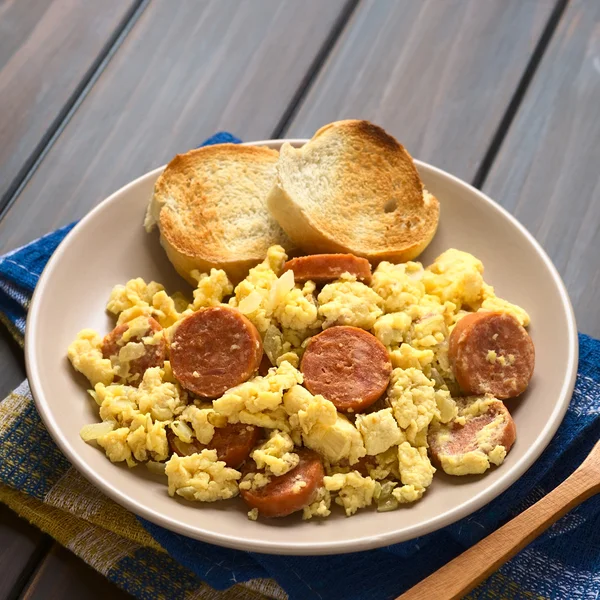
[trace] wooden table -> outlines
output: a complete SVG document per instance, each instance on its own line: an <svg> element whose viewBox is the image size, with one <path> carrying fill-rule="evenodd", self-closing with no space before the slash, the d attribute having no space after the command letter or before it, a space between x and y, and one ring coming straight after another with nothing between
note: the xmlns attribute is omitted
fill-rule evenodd
<svg viewBox="0 0 600 600"><path fill-rule="evenodd" d="M286 137L309 137L321 125L340 118L361 117L382 125L406 145L412 154L477 185L524 223L550 254L568 286L581 331L600 337L600 4L596 0L265 0L0 0L0 254L81 216L115 189L221 129L247 140ZM0 598L117 598L126 596L67 550L60 547L5 508L0 508ZM2 328L0 335L0 398L24 378L22 352Z"/></svg>

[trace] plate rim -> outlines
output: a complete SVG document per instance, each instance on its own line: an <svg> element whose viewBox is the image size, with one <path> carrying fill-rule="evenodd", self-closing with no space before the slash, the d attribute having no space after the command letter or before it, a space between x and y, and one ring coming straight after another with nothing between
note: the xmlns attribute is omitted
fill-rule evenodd
<svg viewBox="0 0 600 600"><path fill-rule="evenodd" d="M55 265L59 263L68 246L71 237L75 237L80 226L93 219L98 210L141 180L159 174L166 165L151 170L123 186L103 200L83 217L63 239L44 268L32 296L27 319L25 338L25 360L27 376L37 411L53 440L69 461L86 479L110 498L134 514L171 531L201 541L239 550L290 555L308 555L341 554L373 549L405 541L434 532L459 520L480 509L519 480L522 476L537 460L554 436L564 417L570 402L576 379L579 353L576 321L569 295L558 271L545 251L533 236L514 216L484 193L461 179L433 165L414 159L415 163L470 189L478 198L511 222L527 239L542 259L557 286L567 319L568 339L568 362L563 383L558 395L560 399L535 442L509 472L460 506L442 513L424 523L414 524L403 528L401 533L391 531L386 534L331 542L270 542L258 540L241 539L180 523L148 507L139 505L98 475L62 437L39 379L31 344L36 328L38 307ZM248 142L242 145L273 145L287 142L297 146L306 143L308 139L286 138Z"/></svg>

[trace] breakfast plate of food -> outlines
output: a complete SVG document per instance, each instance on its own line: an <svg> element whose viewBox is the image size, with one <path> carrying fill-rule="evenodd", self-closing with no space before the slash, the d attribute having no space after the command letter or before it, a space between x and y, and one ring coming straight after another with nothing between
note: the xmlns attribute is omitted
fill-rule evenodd
<svg viewBox="0 0 600 600"><path fill-rule="evenodd" d="M135 180L101 203L68 234L41 276L29 312L26 339L27 372L37 407L52 437L75 467L108 496L147 520L196 539L246 550L295 554L332 554L384 546L429 533L477 510L515 482L539 456L559 426L573 391L577 365L577 333L570 301L557 271L536 241L514 218L475 188L436 168L413 159L403 146L381 128L366 121L348 120L325 125L309 140L279 140L208 146L177 155L170 163Z"/></svg>

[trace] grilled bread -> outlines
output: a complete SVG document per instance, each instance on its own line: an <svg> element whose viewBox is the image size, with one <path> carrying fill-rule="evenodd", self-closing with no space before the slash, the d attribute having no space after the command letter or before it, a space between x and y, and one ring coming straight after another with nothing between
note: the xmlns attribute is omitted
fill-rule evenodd
<svg viewBox="0 0 600 600"><path fill-rule="evenodd" d="M399 262L414 259L424 250L434 236L439 218L439 202L425 190L412 159L404 147L382 129L366 121L346 120L332 123L321 128L306 145L296 150L289 143L282 146L277 167L277 180L267 200L269 210L293 242L307 253L350 253L364 257L375 263L384 260Z"/></svg>
<svg viewBox="0 0 600 600"><path fill-rule="evenodd" d="M191 283L196 283L190 274L193 269L208 273L212 267L224 269L232 281L237 282L245 276L250 268L263 260L269 247L277 243L290 250L290 240L267 209L266 198L274 183L278 152L272 149L232 144L222 144L196 149L175 157L168 165L155 184L154 193L146 216L145 227L149 231L158 224L161 242L176 271Z"/></svg>

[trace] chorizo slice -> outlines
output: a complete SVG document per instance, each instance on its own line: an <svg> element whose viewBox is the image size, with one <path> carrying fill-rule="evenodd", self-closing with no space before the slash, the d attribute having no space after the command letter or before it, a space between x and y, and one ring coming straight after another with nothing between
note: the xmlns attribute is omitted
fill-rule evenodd
<svg viewBox="0 0 600 600"><path fill-rule="evenodd" d="M310 280L318 284L324 284L335 280L345 273L355 276L357 280L369 285L371 281L371 266L368 260L351 254L316 254L291 259L284 264L283 271L292 270L294 274L294 279L298 284Z"/></svg>
<svg viewBox="0 0 600 600"><path fill-rule="evenodd" d="M122 382L137 386L141 381L146 370L153 367L162 366L167 356L167 345L163 336L154 343L145 343L142 338L151 336L155 333L162 330L161 326L153 317L146 317L139 317L130 322L119 325L104 337L101 348L103 356L118 363L122 369L127 364L126 376L115 376L115 382ZM143 354L135 358L119 357L121 349L130 342L143 344ZM126 332L133 326L135 321L138 332L127 340L123 339ZM147 326L141 332L139 325L141 321L145 321Z"/></svg>
<svg viewBox="0 0 600 600"><path fill-rule="evenodd" d="M466 315L454 327L449 340L449 356L457 382L464 393L474 395L490 394L500 399L515 397L525 391L533 374L535 359L534 345L528 333L518 322L514 316L499 312L479 312Z"/></svg>
<svg viewBox="0 0 600 600"><path fill-rule="evenodd" d="M237 309L227 306L217 306L201 309L181 321L174 334L170 349L171 366L175 377L184 388L203 398L216 398L221 396L225 391L242 383L251 377L259 367L263 353L261 338L255 326Z"/></svg>
<svg viewBox="0 0 600 600"><path fill-rule="evenodd" d="M334 326L311 338L302 359L301 368L304 378L304 385L314 395L320 394L333 403L339 411L353 413L361 412L377 401L386 392L392 368L387 350L376 337L362 329L348 326Z"/></svg>
<svg viewBox="0 0 600 600"><path fill-rule="evenodd" d="M480 474L490 467L490 463L501 464L516 440L516 426L508 410L500 400L488 396L486 397L468 397L459 402L459 420L446 424L434 423L430 428L428 435L429 452L432 463L451 475ZM473 410L475 403L477 410Z"/></svg>
<svg viewBox="0 0 600 600"><path fill-rule="evenodd" d="M255 489L240 489L240 493L243 499L250 508L256 508L261 516L270 517L281 517L286 516L302 509L313 501L318 489L323 484L324 470L320 456L312 450L302 448L293 450L298 454L300 460L297 466L284 475L272 478L265 486Z"/></svg>
<svg viewBox="0 0 600 600"><path fill-rule="evenodd" d="M209 444L205 445L194 440L190 443L183 442L169 429L167 435L171 450L180 456L187 456L198 453L207 448L216 450L218 460L224 461L228 467L237 469L245 462L252 450L258 442L262 434L261 428L241 423L226 424L226 427L215 428L215 432Z"/></svg>

